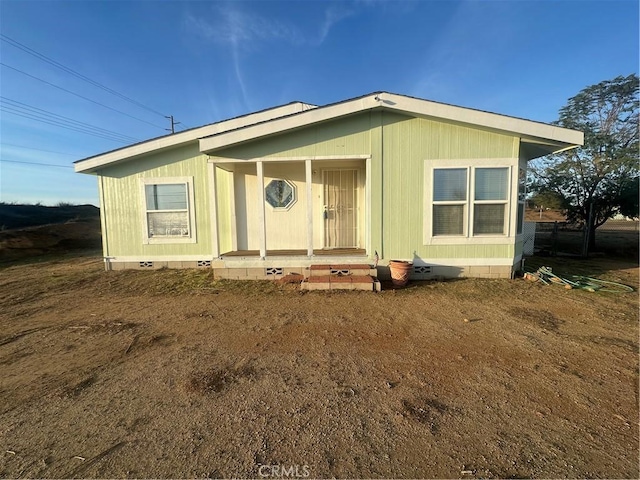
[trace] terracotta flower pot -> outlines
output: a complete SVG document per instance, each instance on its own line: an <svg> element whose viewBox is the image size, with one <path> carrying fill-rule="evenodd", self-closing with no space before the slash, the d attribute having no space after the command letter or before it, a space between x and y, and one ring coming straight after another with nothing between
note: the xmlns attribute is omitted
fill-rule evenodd
<svg viewBox="0 0 640 480"><path fill-rule="evenodd" d="M397 286L405 286L409 281L413 265L410 261L391 260L389 263L390 272L391 272L392 283Z"/></svg>

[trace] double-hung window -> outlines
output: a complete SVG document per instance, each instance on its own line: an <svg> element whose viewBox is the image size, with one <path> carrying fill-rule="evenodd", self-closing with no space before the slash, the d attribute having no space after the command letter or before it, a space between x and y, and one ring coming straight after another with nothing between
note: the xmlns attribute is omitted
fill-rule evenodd
<svg viewBox="0 0 640 480"><path fill-rule="evenodd" d="M517 223L517 234L523 234L523 225L525 212L526 192L526 171L523 167L519 168L518 183L518 207L516 225Z"/></svg>
<svg viewBox="0 0 640 480"><path fill-rule="evenodd" d="M474 208L473 213L473 235L506 235L506 223L508 193L507 190L509 184L508 180L509 172L509 168L475 168Z"/></svg>
<svg viewBox="0 0 640 480"><path fill-rule="evenodd" d="M195 242L195 226L193 206L193 182L191 177L181 177L177 178L142 178L144 222L144 232L143 237L144 243L186 243Z"/></svg>
<svg viewBox="0 0 640 480"><path fill-rule="evenodd" d="M427 211L432 215L425 215L425 242L430 243L434 241L441 242L474 237L505 237L509 235L509 228L511 188L511 167L477 166L459 167L449 163L441 167L425 164L429 171L430 180L427 184L432 191L425 191Z"/></svg>
<svg viewBox="0 0 640 480"><path fill-rule="evenodd" d="M434 170L433 193L433 236L442 236L465 235L465 220L467 209L467 196L468 185L467 178L468 172L466 168L445 168Z"/></svg>

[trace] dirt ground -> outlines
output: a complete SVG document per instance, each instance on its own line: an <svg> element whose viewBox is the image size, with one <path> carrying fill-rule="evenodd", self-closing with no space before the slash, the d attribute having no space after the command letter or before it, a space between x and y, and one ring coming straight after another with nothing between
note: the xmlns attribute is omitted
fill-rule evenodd
<svg viewBox="0 0 640 480"><path fill-rule="evenodd" d="M294 286L263 282L213 282L209 270L104 272L99 253L92 252L2 266L0 276L0 477L60 478L273 477L568 478L638 478L638 294L591 293L517 280L464 280L413 284L405 289L379 292L301 292ZM638 264L595 258L586 262L559 260L555 270L596 275L638 287ZM551 259L531 259L529 265L549 263Z"/></svg>
<svg viewBox="0 0 640 480"><path fill-rule="evenodd" d="M24 228L0 230L0 266L5 263L48 254L63 254L75 250L85 250L89 248L101 248L100 218L95 216L76 220L71 220L64 223L39 225Z"/></svg>

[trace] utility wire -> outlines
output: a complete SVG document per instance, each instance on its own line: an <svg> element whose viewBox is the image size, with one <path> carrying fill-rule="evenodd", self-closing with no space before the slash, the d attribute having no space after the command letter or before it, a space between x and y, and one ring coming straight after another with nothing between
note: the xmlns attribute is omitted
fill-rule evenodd
<svg viewBox="0 0 640 480"><path fill-rule="evenodd" d="M56 164L49 164L33 162L10 160L0 158L0 163L11 163L22 164L35 165L52 167L69 168L74 168L73 166Z"/></svg>
<svg viewBox="0 0 640 480"><path fill-rule="evenodd" d="M139 141L139 139L122 134L83 122L35 107L0 95L0 104L5 103L4 107L7 108L17 109L21 113L26 113L44 118L48 120L59 122L72 126L92 130L97 133L106 134L120 138L126 141Z"/></svg>
<svg viewBox="0 0 640 480"><path fill-rule="evenodd" d="M120 143L131 143L131 140L123 138L119 134L113 135L107 131L107 133L94 129L90 125L88 128L81 125L75 125L61 121L51 116L45 116L39 115L26 109L17 109L12 105L4 105L0 104L0 110L4 111L10 114L38 121L44 123L87 134L101 138L119 142Z"/></svg>
<svg viewBox="0 0 640 480"><path fill-rule="evenodd" d="M67 123L84 128L88 128L96 131L100 133L104 133L120 137L124 139L135 141L139 141L139 139L127 135L102 128L97 126L55 113L28 104L0 95L0 104L5 103L10 107L28 111L30 113L37 115L41 115L60 122Z"/></svg>
<svg viewBox="0 0 640 480"><path fill-rule="evenodd" d="M109 136L92 131L78 128L53 121L34 116L27 113L8 109L5 107L0 107L0 111L2 111L14 115L32 120L35 120L47 124L55 126L82 133L88 134L93 136L126 144L132 142L125 140L115 137Z"/></svg>
<svg viewBox="0 0 640 480"><path fill-rule="evenodd" d="M79 154L74 154L65 152L53 151L44 149L40 149L27 146L3 142L0 142L0 145L3 145L31 150L53 153L77 157L82 156Z"/></svg>
<svg viewBox="0 0 640 480"><path fill-rule="evenodd" d="M74 126L93 130L99 133L106 134L119 137L125 140L132 141L139 141L139 139L117 132L109 130L67 117L15 100L0 95L0 105L4 102L6 107L8 107L21 110L27 113L45 117L47 119L60 122Z"/></svg>
<svg viewBox="0 0 640 480"><path fill-rule="evenodd" d="M136 105L141 108L145 109L158 115L165 117L165 115L154 109L145 105L102 84L89 78L66 66L42 54L3 34L0 34L0 40L4 41L15 47L68 73L110 93L120 98Z"/></svg>
<svg viewBox="0 0 640 480"><path fill-rule="evenodd" d="M8 107L15 108L22 110L27 110L28 113L38 115L42 115L51 119L65 123L69 123L75 126L94 129L103 133L107 133L131 140L136 141L139 139L133 137L99 127L62 115L44 110L40 108L0 95L0 103L6 103Z"/></svg>
<svg viewBox="0 0 640 480"><path fill-rule="evenodd" d="M41 82L58 89L93 103L126 116L139 121L164 130L165 128L156 124L147 121L131 115L122 111L109 106L91 99L59 86L45 80L39 77L35 76L16 68L6 64L2 62L0 62L2 66L10 69Z"/></svg>
<svg viewBox="0 0 640 480"><path fill-rule="evenodd" d="M67 126L61 124L40 119L36 117L31 116L7 110L6 111L4 107L0 107L0 111L4 111L11 114L33 120L39 121L43 123L71 130L101 138L125 144L130 143L126 141L86 131Z"/></svg>

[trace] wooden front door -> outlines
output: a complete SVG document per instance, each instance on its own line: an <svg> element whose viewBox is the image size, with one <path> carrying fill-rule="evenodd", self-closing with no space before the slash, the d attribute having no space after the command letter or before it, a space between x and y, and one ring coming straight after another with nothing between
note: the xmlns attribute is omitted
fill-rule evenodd
<svg viewBox="0 0 640 480"><path fill-rule="evenodd" d="M354 169L342 169L338 170L323 170L324 199L324 248L358 248L358 171Z"/></svg>

